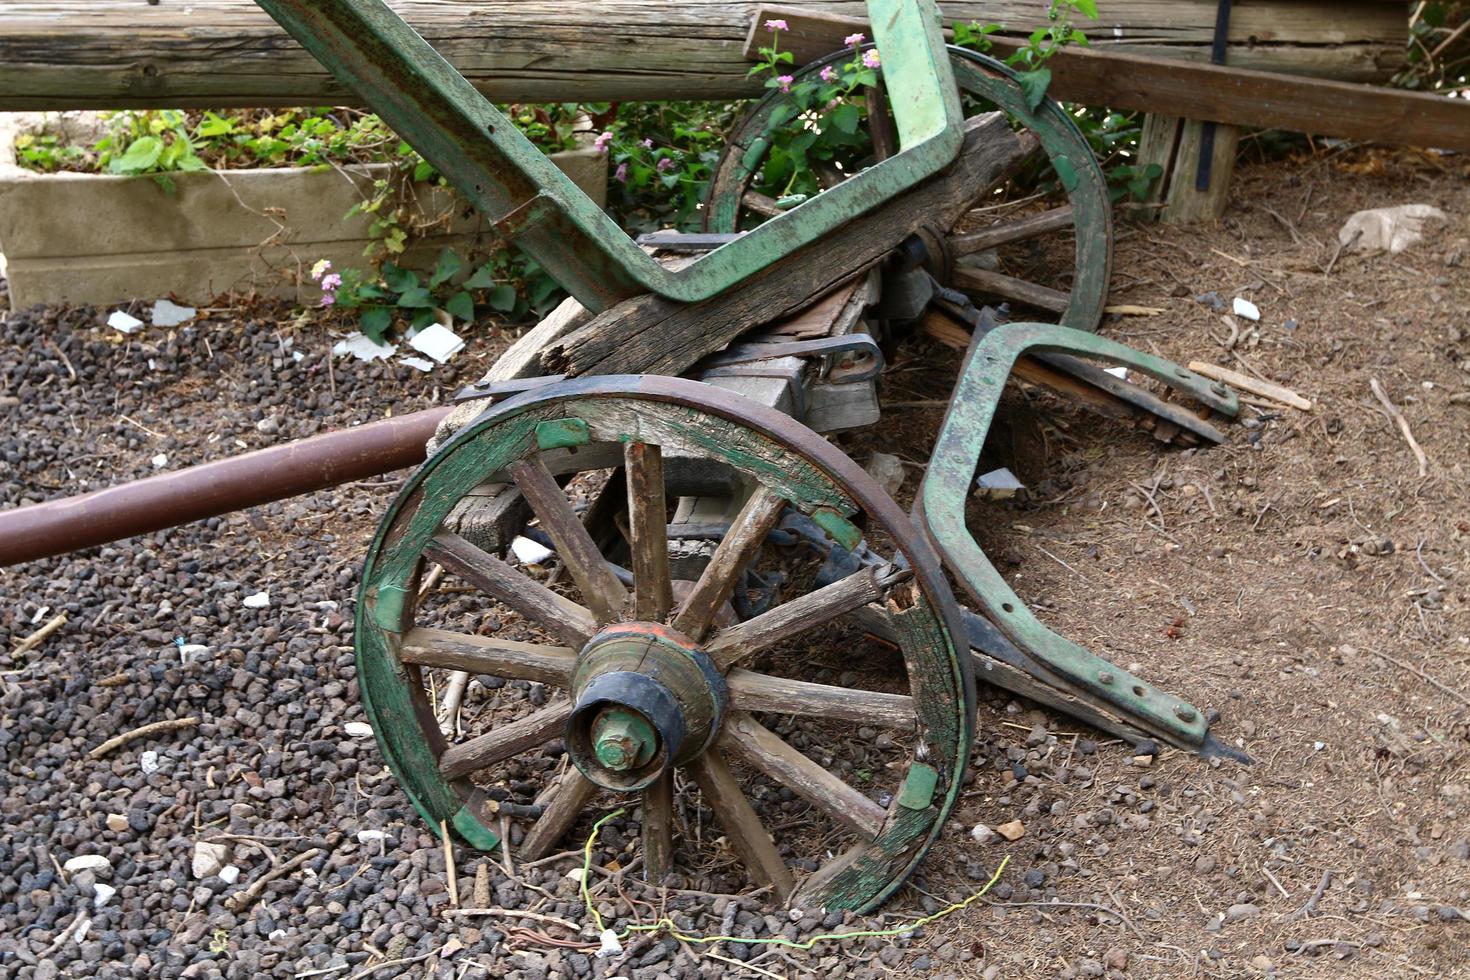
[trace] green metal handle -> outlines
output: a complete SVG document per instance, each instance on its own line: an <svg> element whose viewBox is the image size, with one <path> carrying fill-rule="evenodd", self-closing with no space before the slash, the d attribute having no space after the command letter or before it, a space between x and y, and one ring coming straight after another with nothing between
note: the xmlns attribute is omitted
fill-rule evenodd
<svg viewBox="0 0 1470 980"><path fill-rule="evenodd" d="M951 408L937 441L919 495L918 519L946 564L977 604L1007 637L1068 680L1123 710L1143 727L1177 744L1200 746L1209 728L1199 709L1165 693L1047 628L1033 615L992 564L969 531L965 519L965 502L1006 381L1020 356L1036 352L1075 354L1131 368L1188 394L1196 400L1232 417L1239 412L1238 400L1232 391L1174 364L1088 332L1041 323L1013 323L997 327L977 340L951 397Z"/></svg>
<svg viewBox="0 0 1470 980"><path fill-rule="evenodd" d="M962 143L963 115L934 0L868 0L868 12L885 67L885 79L903 143L902 151L675 272L662 267L640 248L500 112L382 0L256 0L274 18L341 81L352 89L490 219L502 237L513 240L586 307L594 312L649 291L682 303L710 298L939 172L954 160Z"/></svg>

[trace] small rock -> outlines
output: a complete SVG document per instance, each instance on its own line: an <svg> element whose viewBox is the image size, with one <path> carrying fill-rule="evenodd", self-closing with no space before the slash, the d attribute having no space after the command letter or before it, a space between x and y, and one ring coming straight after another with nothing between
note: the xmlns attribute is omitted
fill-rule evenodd
<svg viewBox="0 0 1470 980"><path fill-rule="evenodd" d="M983 845L994 842L998 837L997 833L988 826L982 823L977 825L972 829L971 834L972 838L978 843Z"/></svg>
<svg viewBox="0 0 1470 980"><path fill-rule="evenodd" d="M371 726L362 722L346 722L343 727L345 733L355 738L362 737L370 737L374 734Z"/></svg>
<svg viewBox="0 0 1470 980"><path fill-rule="evenodd" d="M1442 921L1451 922L1457 921L1466 917L1459 909L1449 906L1440 906L1437 910L1438 916Z"/></svg>
<svg viewBox="0 0 1470 980"><path fill-rule="evenodd" d="M875 452L864 469L875 479L888 495L895 496L902 487L906 476L902 461L896 456L887 453Z"/></svg>
<svg viewBox="0 0 1470 980"><path fill-rule="evenodd" d="M220 869L218 876L228 885L233 885L238 882L241 874L241 869L234 865L227 865Z"/></svg>
<svg viewBox="0 0 1470 980"><path fill-rule="evenodd" d="M1211 855L1204 855L1197 859L1195 863L1195 872L1202 875L1212 872L1216 868L1217 864L1216 858Z"/></svg>
<svg viewBox="0 0 1470 980"><path fill-rule="evenodd" d="M106 904L116 893L117 889L104 883L98 882L93 885L93 904L95 908L100 908Z"/></svg>
<svg viewBox="0 0 1470 980"><path fill-rule="evenodd" d="M1125 971L1128 964L1128 954L1126 950L1116 947L1112 947L1106 952L1103 958L1103 963L1106 968L1110 970Z"/></svg>
<svg viewBox="0 0 1470 980"><path fill-rule="evenodd" d="M269 592L261 591L245 597L241 602L246 608L253 609L263 609L271 606Z"/></svg>
<svg viewBox="0 0 1470 980"><path fill-rule="evenodd" d="M1257 917L1261 911L1260 907L1254 904L1246 903L1231 905L1225 912L1225 923L1232 923Z"/></svg>
<svg viewBox="0 0 1470 980"><path fill-rule="evenodd" d="M127 816L124 814L111 813L106 816L105 822L108 829L114 832L121 832L127 830L129 825Z"/></svg>
<svg viewBox="0 0 1470 980"><path fill-rule="evenodd" d="M1262 972L1271 972L1274 968L1274 964L1271 959L1264 955L1259 954L1251 959L1250 964L1255 970Z"/></svg>
<svg viewBox="0 0 1470 980"><path fill-rule="evenodd" d="M1024 824L1018 820L1014 820L998 826L995 829L997 833L1008 841L1016 841L1023 837L1026 831Z"/></svg>
<svg viewBox="0 0 1470 980"><path fill-rule="evenodd" d="M229 860L230 850L228 846L216 842L200 841L195 843L192 859L192 873L197 880L218 876Z"/></svg>
<svg viewBox="0 0 1470 980"><path fill-rule="evenodd" d="M78 855L66 861L62 868L69 873L75 873L85 871L95 871L110 870L112 866L109 859L101 855Z"/></svg>
<svg viewBox="0 0 1470 980"><path fill-rule="evenodd" d="M151 775L160 769L159 754L157 751L150 750L141 753L139 763L141 771L146 775Z"/></svg>

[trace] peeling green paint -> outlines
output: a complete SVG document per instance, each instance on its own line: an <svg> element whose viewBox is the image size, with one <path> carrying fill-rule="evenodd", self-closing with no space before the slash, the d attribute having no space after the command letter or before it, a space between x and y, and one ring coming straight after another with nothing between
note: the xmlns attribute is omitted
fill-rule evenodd
<svg viewBox="0 0 1470 980"><path fill-rule="evenodd" d="M538 423L535 430L535 438L538 448L544 451L565 448L575 448L590 444L591 440L589 428L585 420L573 416L560 419L554 419Z"/></svg>

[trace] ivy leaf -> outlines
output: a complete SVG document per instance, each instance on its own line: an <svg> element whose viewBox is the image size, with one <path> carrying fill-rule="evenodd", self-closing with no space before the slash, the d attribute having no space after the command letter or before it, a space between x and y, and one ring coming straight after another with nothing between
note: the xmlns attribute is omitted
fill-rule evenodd
<svg viewBox="0 0 1470 980"><path fill-rule="evenodd" d="M1051 81L1052 73L1048 68L1043 67L1019 73L1017 79L1029 108L1036 109L1045 97Z"/></svg>
<svg viewBox="0 0 1470 980"><path fill-rule="evenodd" d="M516 290L508 284L500 284L491 286L486 298L486 304L498 312L509 313L515 308L518 297Z"/></svg>
<svg viewBox="0 0 1470 980"><path fill-rule="evenodd" d="M114 159L109 163L109 171L120 174L137 174L145 172L157 164L165 149L163 141L155 136L144 136L132 142L122 156Z"/></svg>
<svg viewBox="0 0 1470 980"><path fill-rule="evenodd" d="M1098 12L1096 0L1071 0L1071 5L1080 13L1087 18L1096 20L1098 17Z"/></svg>
<svg viewBox="0 0 1470 980"><path fill-rule="evenodd" d="M398 303L399 307L411 309L432 309L435 305L435 300L433 295L428 289L416 286L402 293L399 298Z"/></svg>
<svg viewBox="0 0 1470 980"><path fill-rule="evenodd" d="M394 263L389 262L383 264L381 272L383 281L392 292L400 294L406 293L420 286L419 277L414 272L402 268Z"/></svg>
<svg viewBox="0 0 1470 980"><path fill-rule="evenodd" d="M497 285L491 263L486 263L477 269L464 284L465 289L493 289Z"/></svg>
<svg viewBox="0 0 1470 980"><path fill-rule="evenodd" d="M459 274L464 269L464 262L460 255L451 248L445 248L441 253L429 280L429 288L436 288Z"/></svg>
<svg viewBox="0 0 1470 980"><path fill-rule="evenodd" d="M411 326L416 330L422 330L436 323L437 321L437 312L431 309L421 311L414 316L411 321Z"/></svg>
<svg viewBox="0 0 1470 980"><path fill-rule="evenodd" d="M844 134L851 134L855 133L860 122L860 113L858 107L850 103L844 103L834 110L831 117L833 125Z"/></svg>
<svg viewBox="0 0 1470 980"><path fill-rule="evenodd" d="M386 307L375 306L364 308L359 322L362 333L376 343L381 344L392 323L392 311Z"/></svg>
<svg viewBox="0 0 1470 980"><path fill-rule="evenodd" d="M466 322L471 321L475 318L475 305L472 295L466 291L461 291L452 296L444 305L444 309L453 317Z"/></svg>

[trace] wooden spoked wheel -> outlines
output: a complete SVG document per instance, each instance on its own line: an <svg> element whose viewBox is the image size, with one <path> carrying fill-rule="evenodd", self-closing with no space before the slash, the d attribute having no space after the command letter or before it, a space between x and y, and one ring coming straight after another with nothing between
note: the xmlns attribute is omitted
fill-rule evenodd
<svg viewBox="0 0 1470 980"><path fill-rule="evenodd" d="M1079 329L1094 331L1104 311L1112 264L1111 204L1106 179L1081 132L1062 105L1048 98L1030 109L1012 70L994 59L965 49L950 47L951 63L969 115L999 108L1016 126L1031 132L1051 164L1067 203L1023 202L998 206L983 195L992 188L976 187L975 209L952 228L934 229L940 253L934 270L945 283L981 301L1005 300L1045 314L1041 318ZM759 102L737 129L716 168L706 205L705 226L709 232L733 232L752 225L775 213L775 202L750 190L764 162L772 128L792 125L789 96L774 92ZM892 124L878 94L869 92L869 127L876 159L892 152ZM804 67L796 76L800 81L855 57L851 48Z"/></svg>
<svg viewBox="0 0 1470 980"><path fill-rule="evenodd" d="M368 553L358 611L356 642L362 696L386 760L424 817L476 848L491 850L507 832L528 861L544 855L579 822L623 799L641 817L642 859L654 882L680 863L769 886L778 898L808 907L869 909L898 887L939 832L959 790L972 736L974 686L955 602L929 546L873 480L835 447L783 414L698 382L647 376L591 378L552 385L489 410L435 454L400 493ZM526 533L554 545L548 578L443 530L444 519L465 496L491 482L517 487L535 516ZM724 531L707 531L708 562L691 580L675 581L671 568L670 515L681 482L732 487L739 510ZM794 546L793 522L872 559L816 588L810 574L833 556ZM483 675L465 702L466 732L447 735L433 699L447 670ZM787 582L767 610L735 623L731 607L747 605L746 573ZM615 542L578 515L571 498L599 483L616 508L599 499L587 513L612 514ZM696 787L726 843L706 829L699 850L685 793ZM435 590L422 587L434 563L446 571Z"/></svg>

